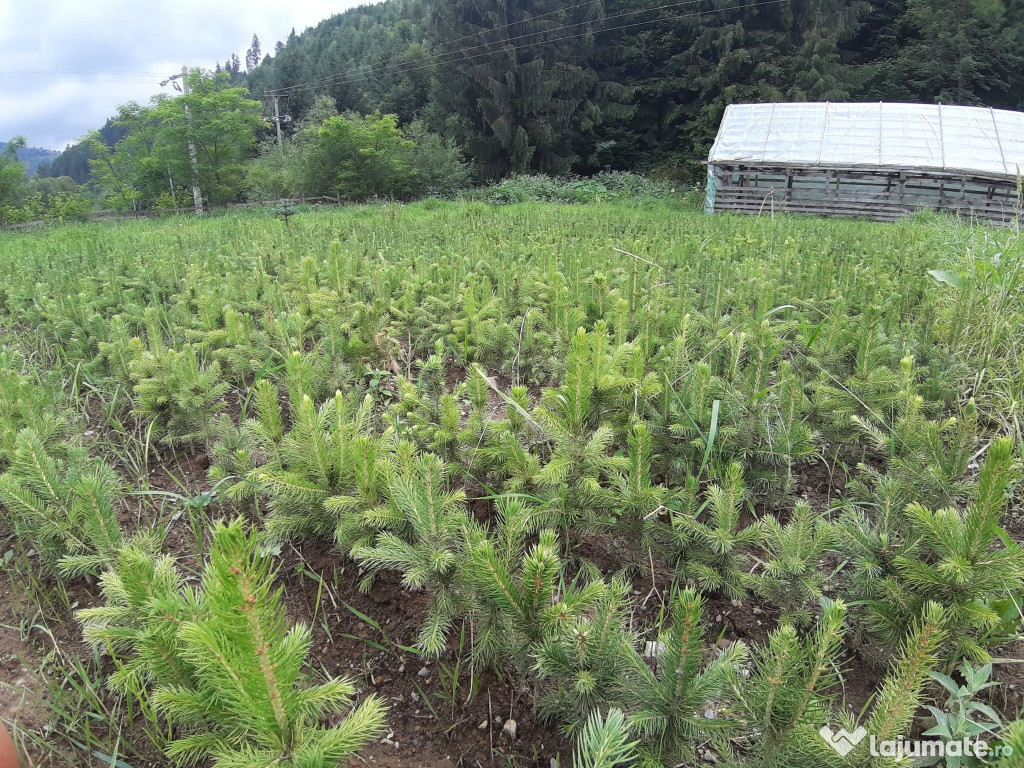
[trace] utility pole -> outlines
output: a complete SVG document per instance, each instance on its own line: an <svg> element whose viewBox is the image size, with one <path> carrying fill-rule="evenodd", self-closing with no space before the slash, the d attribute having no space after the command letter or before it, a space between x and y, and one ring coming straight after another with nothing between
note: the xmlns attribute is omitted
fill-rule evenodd
<svg viewBox="0 0 1024 768"><path fill-rule="evenodd" d="M184 109L188 142L188 149L193 180L193 196L195 212L199 217L203 213L201 192L199 184L199 178L197 154L192 137L192 122L190 110L186 102ZM184 96L189 95L188 72L187 66L183 66L181 76Z"/></svg>
<svg viewBox="0 0 1024 768"><path fill-rule="evenodd" d="M273 120L275 124L276 128L277 144L283 153L283 144L281 126L281 116L279 112L279 96L276 94L272 94L274 114Z"/></svg>

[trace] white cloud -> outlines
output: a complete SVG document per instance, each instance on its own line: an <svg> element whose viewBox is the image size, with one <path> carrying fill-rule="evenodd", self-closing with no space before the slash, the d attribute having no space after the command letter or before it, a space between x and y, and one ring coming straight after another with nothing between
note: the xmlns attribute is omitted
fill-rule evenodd
<svg viewBox="0 0 1024 768"><path fill-rule="evenodd" d="M259 36L264 52L272 52L276 41L285 39L293 26L298 32L350 7L366 4L366 0L241 1L155 0L145 3L110 0L36 0L0 0L0 141L22 133L30 145L59 149L100 125L115 112L118 105L132 100L144 102L160 91L159 81L185 65L211 68L236 53L243 60L254 32Z"/></svg>

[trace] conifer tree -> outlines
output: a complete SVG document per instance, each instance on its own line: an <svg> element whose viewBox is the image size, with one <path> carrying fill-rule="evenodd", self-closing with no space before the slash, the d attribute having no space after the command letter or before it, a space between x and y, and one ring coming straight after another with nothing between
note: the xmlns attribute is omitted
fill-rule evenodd
<svg viewBox="0 0 1024 768"><path fill-rule="evenodd" d="M432 454L424 454L406 462L392 477L388 486L389 506L386 522L371 544L357 547L352 553L367 573L362 583L363 589L369 589L374 576L384 570L401 571L403 584L410 589L426 589L431 598L427 619L420 629L418 645L426 654L437 657L443 651L447 635L457 617L464 613L468 595L464 575L467 533L469 521L465 508L466 491L449 488L449 470L440 458Z"/></svg>
<svg viewBox="0 0 1024 768"><path fill-rule="evenodd" d="M635 637L627 622L628 586L624 581L615 579L610 582L593 582L595 594L587 609L575 615L570 611L554 611L543 641L534 650L533 672L541 682L536 702L541 718L563 724L564 731L576 732L592 713L617 701L623 681L635 664Z"/></svg>
<svg viewBox="0 0 1024 768"><path fill-rule="evenodd" d="M722 483L708 486L706 503L700 503L698 479L692 475L679 495L671 503L669 511L670 523L665 533L676 548L676 568L681 577L701 590L718 592L735 600L742 600L751 584L749 555L745 549L761 542L764 536L764 525L759 521L740 527L740 517L746 491L742 476L742 467L736 462L727 467Z"/></svg>
<svg viewBox="0 0 1024 768"><path fill-rule="evenodd" d="M952 661L962 657L986 661L989 647L1003 641L1019 620L1019 615L1007 627L1000 608L1000 602L1019 592L1024 581L1024 554L1018 544L1000 536L1006 488L1015 476L1012 441L1004 438L993 441L981 469L974 500L964 511L953 506L933 511L919 504L910 504L905 511L906 527L901 539L892 540L886 532L875 533L864 523L852 525L845 535L853 553L861 555L855 584L866 597L866 626L886 643L897 643L929 604L935 603L944 611L948 625L957 629L948 636Z"/></svg>
<svg viewBox="0 0 1024 768"><path fill-rule="evenodd" d="M626 534L628 540L636 544L641 543L646 521L658 512L669 492L662 486L654 484L651 479L652 440L647 424L640 422L632 426L628 436L628 470L619 474L613 482L617 506L615 526Z"/></svg>
<svg viewBox="0 0 1024 768"><path fill-rule="evenodd" d="M261 62L262 53L261 44L258 36L254 33L250 47L247 49L245 62L247 72L255 69Z"/></svg>
<svg viewBox="0 0 1024 768"><path fill-rule="evenodd" d="M466 572L476 597L471 610L477 626L476 648L481 657L491 663L512 658L520 668L525 668L529 648L543 639L545 618L551 606L556 603L562 571L557 538L553 531L541 530L536 543L526 550L526 538L530 530L528 519L531 512L521 498L503 496L497 503L499 513L496 535L482 535L471 544L470 559Z"/></svg>
<svg viewBox="0 0 1024 768"><path fill-rule="evenodd" d="M816 732L831 716L835 685L842 678L840 656L846 631L846 606L840 601L824 601L820 618L812 630L801 636L793 624L785 622L769 636L767 642L753 650L749 677L733 675L734 698L747 726L758 735L750 749L753 765L769 768L776 766L826 764L831 756L823 754Z"/></svg>
<svg viewBox="0 0 1024 768"><path fill-rule="evenodd" d="M304 668L313 639L309 628L299 624L289 628L270 559L257 554L257 536L240 519L214 527L209 561L204 574L200 615L185 623L177 630L178 654L194 671L194 685L161 681L154 693L155 704L177 731L166 752L178 763L191 764L209 755L219 767L281 766L327 768L348 759L384 726L385 705L373 694L353 708L355 688L350 681L338 678L316 685L307 684ZM345 709L352 709L338 725L322 726L323 718Z"/></svg>
<svg viewBox="0 0 1024 768"><path fill-rule="evenodd" d="M58 570L65 575L75 577L88 573L98 573L113 559L124 542L117 514L122 488L116 473L106 462L89 460L81 451L59 444L46 445L42 436L30 426L18 431L10 456L10 466L0 476L0 501L12 517L13 527L18 536L38 550L43 568Z"/></svg>
<svg viewBox="0 0 1024 768"><path fill-rule="evenodd" d="M545 391L540 404L534 411L533 416L551 442L550 455L534 479L546 500L552 523L567 533L573 528L593 529L607 526L610 522L610 504L612 496L607 487L608 481L616 472L625 468L626 462L621 458L610 455L615 433L610 425L599 423L596 399L596 383L600 377L600 365L593 365L604 357L600 352L594 353L590 336L580 327L572 338L561 387ZM603 334L594 333L599 339Z"/></svg>
<svg viewBox="0 0 1024 768"><path fill-rule="evenodd" d="M573 768L612 768L630 764L635 759L636 741L630 741L625 717L622 711L613 708L608 710L607 715L603 717L599 711L592 713L579 733L574 751Z"/></svg>
<svg viewBox="0 0 1024 768"><path fill-rule="evenodd" d="M765 537L764 545L766 552L760 563L762 569L752 578L751 588L780 610L782 618L798 625L810 624L812 606L820 601L827 578L821 568L825 557L832 547L834 536L832 527L804 501L799 501L795 506L789 521L784 526L774 517L768 516L764 519Z"/></svg>
<svg viewBox="0 0 1024 768"><path fill-rule="evenodd" d="M915 620L905 638L901 640L900 652L890 669L875 700L873 710L866 726L869 732L875 735L878 741L892 740L898 735L904 733L912 721L931 671L938 662L938 652L951 626L941 606L933 601L925 604L919 617Z"/></svg>
<svg viewBox="0 0 1024 768"><path fill-rule="evenodd" d="M704 663L706 628L702 618L702 598L695 590L687 589L673 596L669 607L670 623L654 643L657 649L654 671L636 656L633 670L624 679L630 726L643 737L641 752L644 766L675 765L695 761L697 744L710 741L721 754L726 752L728 736L739 724L727 711L714 712L728 687L734 667L745 657L747 650L742 643L734 643L722 654ZM710 708L713 712L712 718L706 714Z"/></svg>
<svg viewBox="0 0 1024 768"><path fill-rule="evenodd" d="M433 91L435 123L458 137L480 163L483 174L489 179L532 170L558 173L569 169L586 149L594 128L627 99L625 90L602 80L595 70L595 34L603 12L603 1L582 6L561 0L531 0L512 4L495 0L448 0L432 3L433 28L438 39L456 41L439 65Z"/></svg>
<svg viewBox="0 0 1024 768"><path fill-rule="evenodd" d="M176 685L189 688L198 684L194 668L183 656L178 631L184 622L198 619L201 609L199 594L186 586L174 559L168 556L157 556L145 548L130 544L122 549L100 579L105 605L79 610L76 616L83 626L84 639L94 647L107 652L115 659L117 669L108 679L108 684L114 691L137 695L156 685Z"/></svg>

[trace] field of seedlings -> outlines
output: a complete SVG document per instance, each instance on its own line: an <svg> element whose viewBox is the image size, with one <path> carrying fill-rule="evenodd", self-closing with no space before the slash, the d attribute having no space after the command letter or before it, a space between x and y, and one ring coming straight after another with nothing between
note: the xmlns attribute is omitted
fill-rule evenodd
<svg viewBox="0 0 1024 768"><path fill-rule="evenodd" d="M679 200L622 200L586 205L444 202L273 212L69 225L0 235L0 713L34 766L293 768L352 766L741 766L746 768L906 765L874 744L986 738L993 753L943 758L948 766L1024 765L1024 703L1022 458L1024 377L1024 280L1020 234L924 215L893 225L780 217L707 217ZM822 726L854 733L828 741Z"/></svg>

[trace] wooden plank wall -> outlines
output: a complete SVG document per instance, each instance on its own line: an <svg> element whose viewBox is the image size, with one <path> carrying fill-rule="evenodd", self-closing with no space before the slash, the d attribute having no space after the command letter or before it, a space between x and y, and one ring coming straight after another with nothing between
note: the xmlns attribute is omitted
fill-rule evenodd
<svg viewBox="0 0 1024 768"><path fill-rule="evenodd" d="M970 218L1000 225L1017 223L1021 208L1016 181L999 176L975 176L952 173L871 169L788 168L761 166L712 166L715 183L715 211L761 214L783 212L829 216L861 217L885 221L895 221L922 209L951 212Z"/></svg>

